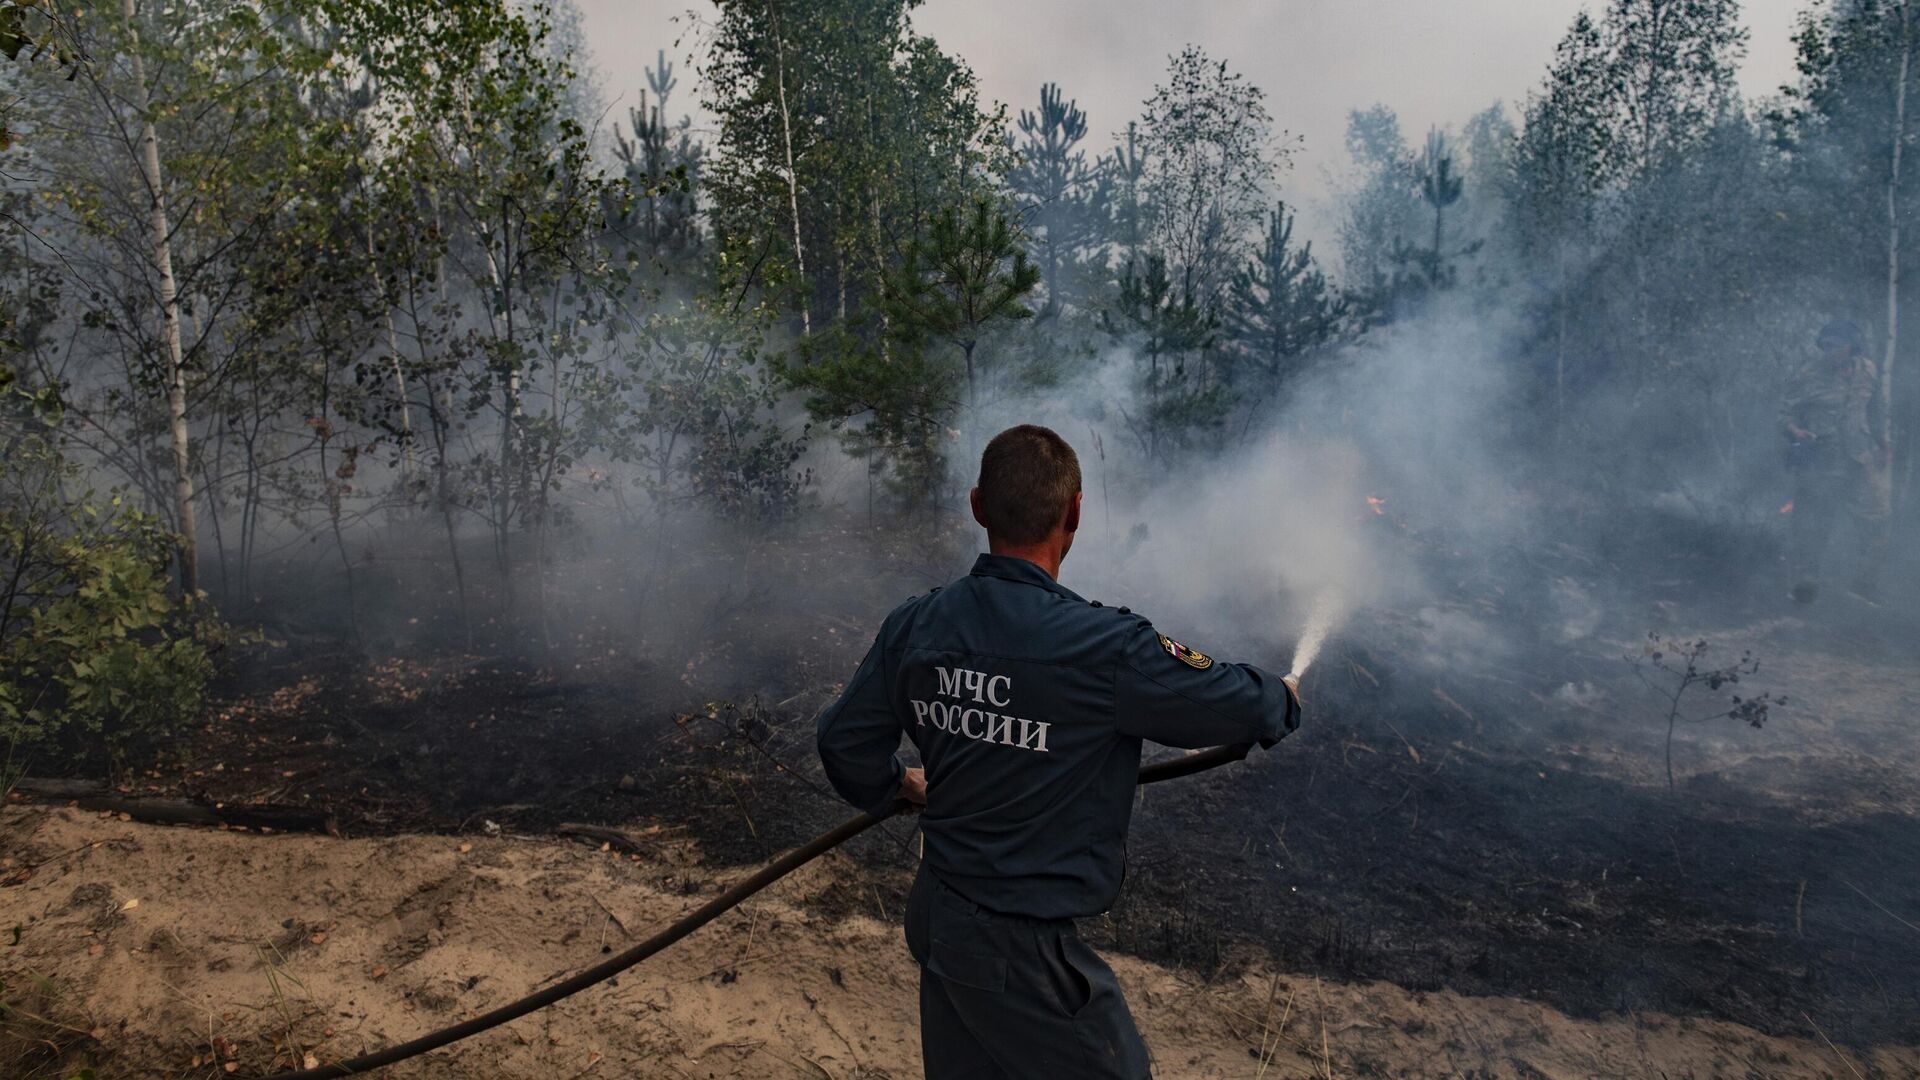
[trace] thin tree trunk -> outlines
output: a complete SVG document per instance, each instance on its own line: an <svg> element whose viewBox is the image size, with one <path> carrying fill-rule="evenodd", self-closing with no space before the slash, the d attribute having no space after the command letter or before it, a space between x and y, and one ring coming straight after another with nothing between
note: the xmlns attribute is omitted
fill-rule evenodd
<svg viewBox="0 0 1920 1080"><path fill-rule="evenodd" d="M336 470L330 470L327 451L333 434L330 421L332 372L330 357L323 360L322 383L320 395L319 440L318 455L320 476L327 501L327 509L330 528L343 569L350 632L354 641L360 640L355 576L351 557L345 542L342 515L345 481Z"/></svg>
<svg viewBox="0 0 1920 1080"><path fill-rule="evenodd" d="M393 303L389 297L385 279L377 267L370 266L369 273L373 277L382 307L385 334L391 361L392 374L399 411L402 456L401 463L403 488L408 489L411 501L411 488L414 475L414 436L412 422L410 394L402 363L393 311ZM368 221L367 250L371 261L377 255L372 223Z"/></svg>
<svg viewBox="0 0 1920 1080"><path fill-rule="evenodd" d="M968 391L968 408L971 423L971 416L977 409L977 391L974 358L975 342L968 341L962 345L965 363Z"/></svg>
<svg viewBox="0 0 1920 1080"><path fill-rule="evenodd" d="M194 485L190 467L190 448L178 286L173 269L170 240L171 230L165 197L156 127L151 118L151 106L140 49L134 0L122 0L122 14L128 28L136 107L141 114L140 161L144 180L149 192L149 224L161 309L168 419L174 474L176 525L179 531L182 589L190 596L200 591L198 538L194 504Z"/></svg>
<svg viewBox="0 0 1920 1080"><path fill-rule="evenodd" d="M1556 448L1564 449L1566 438L1566 365L1569 334L1569 319L1570 289L1563 254L1560 270L1559 294L1556 305L1555 392L1555 426Z"/></svg>
<svg viewBox="0 0 1920 1080"><path fill-rule="evenodd" d="M796 266L801 282L801 312L803 335L810 336L811 329L810 310L813 286L807 276L802 235L791 121L784 83L784 45L773 0L768 0L768 11L774 36L776 67L776 96L781 118L783 143Z"/></svg>
<svg viewBox="0 0 1920 1080"><path fill-rule="evenodd" d="M384 311L385 331L392 363L392 373L396 396L399 404L402 452L402 484L410 490L415 472L414 449L414 434L412 420L410 393L401 360L396 328L392 313L390 309Z"/></svg>
<svg viewBox="0 0 1920 1080"><path fill-rule="evenodd" d="M509 294L512 287L511 208L503 204L501 226L502 253L496 258L489 237L482 238L489 273L505 323L505 336L511 365L502 381L501 404L502 419L499 444L499 472L494 500L496 557L501 576L506 612L513 611L515 590L511 564L510 526L513 509L515 474L518 469L516 431L521 414L521 370L518 358L512 355L516 347L514 308Z"/></svg>
<svg viewBox="0 0 1920 1080"><path fill-rule="evenodd" d="M258 447L262 421L258 374L248 379L249 409L244 440L245 482L240 530L240 585L250 607L256 600L252 575L257 542L263 484Z"/></svg>
<svg viewBox="0 0 1920 1080"><path fill-rule="evenodd" d="M1432 247L1432 255L1435 279L1437 285L1441 264L1441 253L1443 238L1443 208L1436 204L1435 208Z"/></svg>
<svg viewBox="0 0 1920 1080"><path fill-rule="evenodd" d="M885 268L881 205L877 185L870 184L868 190L869 213L871 228L871 250L873 283L879 282ZM890 340L891 319L885 305L881 303L878 307L881 322L880 347L883 360L891 362ZM874 110L870 90L865 99L869 117L869 134L878 143L877 119Z"/></svg>
<svg viewBox="0 0 1920 1080"><path fill-rule="evenodd" d="M1913 48L1909 0L1902 0L1900 7L1901 52L1898 81L1895 94L1890 172L1886 193L1888 226L1887 255L1886 343L1880 372L1882 436L1887 442L1885 465L1875 461L1873 468L1887 470L1890 481L1892 453L1895 445L1893 393L1899 331L1899 308L1901 229L1899 201L1902 173L1906 118L1906 99Z"/></svg>
<svg viewBox="0 0 1920 1080"><path fill-rule="evenodd" d="M449 473L449 429L452 413L451 394L449 390L444 400L436 399L432 376L424 375L428 418L434 442L435 501L439 508L455 580L463 636L468 650L474 645L467 585L465 579L452 503L451 479ZM429 370L423 341L419 344L423 371ZM416 308L416 341L420 341Z"/></svg>

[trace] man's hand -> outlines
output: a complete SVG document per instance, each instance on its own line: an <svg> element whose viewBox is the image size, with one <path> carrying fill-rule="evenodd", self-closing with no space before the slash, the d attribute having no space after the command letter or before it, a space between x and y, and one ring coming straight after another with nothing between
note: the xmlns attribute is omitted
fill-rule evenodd
<svg viewBox="0 0 1920 1080"><path fill-rule="evenodd" d="M906 769L897 798L906 801L914 807L925 807L927 800L927 786L924 769L918 768Z"/></svg>
<svg viewBox="0 0 1920 1080"><path fill-rule="evenodd" d="M1299 677L1292 675L1283 676L1282 681L1293 698L1296 708L1300 708L1304 705L1299 692Z"/></svg>

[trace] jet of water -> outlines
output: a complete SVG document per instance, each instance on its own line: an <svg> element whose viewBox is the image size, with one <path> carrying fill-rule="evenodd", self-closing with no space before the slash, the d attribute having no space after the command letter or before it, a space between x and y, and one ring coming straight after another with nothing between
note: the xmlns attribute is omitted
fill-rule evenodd
<svg viewBox="0 0 1920 1080"><path fill-rule="evenodd" d="M1308 618L1296 648L1288 676L1296 680L1304 674L1317 657L1329 633L1344 611L1344 599L1338 590L1330 588L1317 594L1310 608Z"/></svg>

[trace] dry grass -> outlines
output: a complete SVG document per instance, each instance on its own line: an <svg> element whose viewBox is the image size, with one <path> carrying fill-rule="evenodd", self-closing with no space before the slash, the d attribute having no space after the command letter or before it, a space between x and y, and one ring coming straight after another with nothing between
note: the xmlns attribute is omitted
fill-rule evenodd
<svg viewBox="0 0 1920 1080"><path fill-rule="evenodd" d="M77 1001L50 980L33 972L0 973L0 1074L18 1080L93 1080L92 1051L97 1038L95 1025Z"/></svg>

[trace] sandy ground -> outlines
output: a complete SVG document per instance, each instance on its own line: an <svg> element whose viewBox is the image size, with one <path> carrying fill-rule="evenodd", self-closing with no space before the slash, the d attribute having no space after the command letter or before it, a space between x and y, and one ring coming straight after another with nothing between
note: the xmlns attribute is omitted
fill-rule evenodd
<svg viewBox="0 0 1920 1080"><path fill-rule="evenodd" d="M482 1012L616 950L696 905L723 885L690 843L656 832L657 855L641 859L545 838L420 836L348 840L148 826L69 808L12 805L0 811L0 925L6 995L56 1024L42 1032L73 1047L60 1078L81 1062L97 1065L99 1077L250 1077L301 1060L333 1061ZM389 1072L394 1077L570 1078L584 1077L919 1078L915 972L896 927L879 913L828 921L809 913L808 898L848 867L829 856L624 977L528 1018ZM1920 1048L1833 1049L1821 1040L1774 1039L1735 1025L1650 1014L1578 1021L1526 1000L1410 993L1390 984L1331 985L1280 970L1212 981L1122 957L1113 958L1164 1078L1349 1076L1470 1077L1824 1077L1920 1075ZM18 1054L25 1021L13 1012L0 1053ZM0 1074L23 1066L0 1055Z"/></svg>

